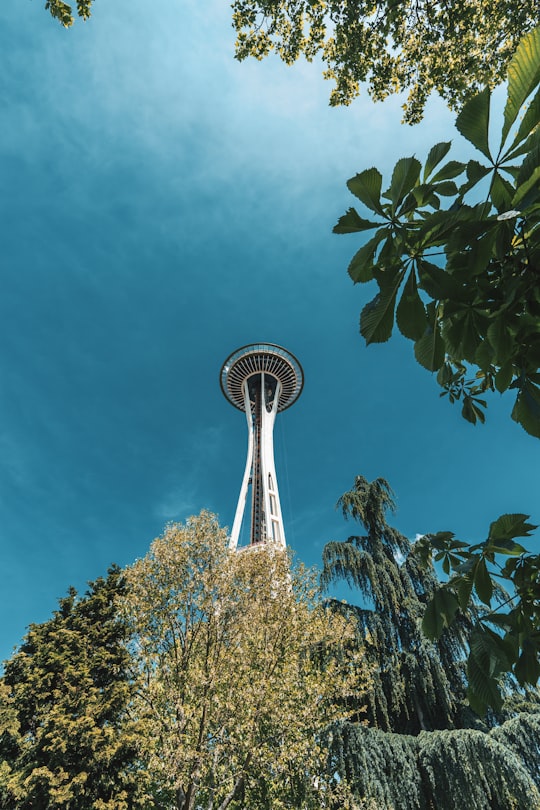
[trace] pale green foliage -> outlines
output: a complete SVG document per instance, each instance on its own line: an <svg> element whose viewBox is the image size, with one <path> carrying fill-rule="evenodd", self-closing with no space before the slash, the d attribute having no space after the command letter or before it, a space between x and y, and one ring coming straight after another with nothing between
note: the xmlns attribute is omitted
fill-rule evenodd
<svg viewBox="0 0 540 810"><path fill-rule="evenodd" d="M325 807L330 795L319 774L324 770L325 753L319 738L322 728L345 713L341 706L354 681L356 693L364 690L367 679L359 652L345 653L342 642L351 634L344 620L325 611L317 601L314 578L301 568L291 569L287 553L268 543L237 552L228 551L226 534L213 515L205 512L182 525L173 523L152 545L149 554L131 567L126 574L129 586L123 609L131 625L138 692L136 710L145 725L146 755L158 787L157 796L165 797L180 810L237 806L272 809Z"/></svg>
<svg viewBox="0 0 540 810"><path fill-rule="evenodd" d="M412 124L420 120L428 96L434 89L455 108L485 85L493 85L501 81L507 64L521 36L534 25L538 18L537 0L468 0L464 2L433 3L428 0L408 0L404 2L363 0L233 0L233 24L237 32L237 59L253 56L260 59L273 50L289 65L303 55L309 60L320 55L327 68L324 76L336 82L330 101L333 105L348 104L359 94L360 84L366 82L369 94L375 100L382 100L390 94L407 90L409 94L405 107L405 120Z"/></svg>
<svg viewBox="0 0 540 810"><path fill-rule="evenodd" d="M362 310L359 328L367 344L389 340L395 321L402 335L413 341L416 360L430 372L438 372L436 379L451 402L461 401L463 417L471 422L484 421L485 393L516 391L512 417L529 433L540 438L540 121L540 26L524 36L508 68L508 93L498 145L489 140L491 95L487 89L468 101L457 118L455 126L479 153L466 163L446 159L451 142L437 143L430 151L423 167L415 156L398 160L388 187L384 192L381 173L372 166L349 180L346 186L370 212L368 221L351 207L334 228L336 234L375 232L350 261L349 274L355 283L377 283L378 293ZM477 375L467 380L471 367Z"/></svg>

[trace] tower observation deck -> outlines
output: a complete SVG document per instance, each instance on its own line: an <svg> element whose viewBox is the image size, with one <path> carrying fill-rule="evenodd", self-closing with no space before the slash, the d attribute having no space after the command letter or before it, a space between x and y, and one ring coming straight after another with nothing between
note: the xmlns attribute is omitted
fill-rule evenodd
<svg viewBox="0 0 540 810"><path fill-rule="evenodd" d="M303 372L299 362L291 353L277 345L260 343L246 345L232 353L223 364L220 375L220 382L223 393L232 405L246 413L248 429L248 447L246 465L230 540L230 548L237 548L248 495L251 489L250 545L272 541L282 546L286 545L284 528L275 468L273 442L273 429L277 413L291 406L300 396L303 385Z"/></svg>

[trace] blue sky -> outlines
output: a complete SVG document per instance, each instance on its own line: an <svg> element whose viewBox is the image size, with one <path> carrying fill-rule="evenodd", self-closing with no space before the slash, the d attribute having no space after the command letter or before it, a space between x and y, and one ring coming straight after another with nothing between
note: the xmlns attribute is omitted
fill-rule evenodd
<svg viewBox="0 0 540 810"><path fill-rule="evenodd" d="M30 623L46 620L70 584L80 589L114 562L124 565L143 555L164 524L208 508L231 526L245 461L246 421L222 396L217 378L223 360L241 344L263 341L279 343L297 355L306 373L303 395L276 425L277 463L288 540L302 560L317 565L324 543L353 532L333 508L356 474L387 477L397 495L395 525L408 535L449 528L465 539L480 540L490 521L505 511L524 511L540 522L537 504L539 444L510 420L511 402L492 398L486 427L472 427L440 396L434 380L414 360L411 344L397 336L388 345L365 348L358 332L358 312L374 291L351 284L345 269L360 240L330 233L337 219L352 202L344 181L373 164L389 173L397 158L415 153L422 158L433 143L454 138L457 156L464 153L445 105L434 99L420 127L402 127L399 98L374 106L365 94L349 109L330 109L320 66L301 63L288 69L276 59L238 64L233 58L234 37L227 3L210 0L202 6L192 0L96 0L93 18L64 31L43 9L41 0L3 0L0 9L0 99L3 119L0 129L2 288L0 299L0 541L3 576L0 659L8 657Z"/></svg>

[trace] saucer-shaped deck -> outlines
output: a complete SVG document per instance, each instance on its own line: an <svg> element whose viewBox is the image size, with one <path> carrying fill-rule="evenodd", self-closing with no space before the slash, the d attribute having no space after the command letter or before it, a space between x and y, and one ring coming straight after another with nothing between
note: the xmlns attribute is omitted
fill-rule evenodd
<svg viewBox="0 0 540 810"><path fill-rule="evenodd" d="M281 390L278 406L278 411L282 411L291 406L300 396L303 386L303 370L297 359L289 352L278 345L265 343L258 343L244 346L232 353L227 359L222 367L220 374L220 384L225 397L236 407L241 410L245 410L242 386L245 380L262 372L273 377L281 382Z"/></svg>

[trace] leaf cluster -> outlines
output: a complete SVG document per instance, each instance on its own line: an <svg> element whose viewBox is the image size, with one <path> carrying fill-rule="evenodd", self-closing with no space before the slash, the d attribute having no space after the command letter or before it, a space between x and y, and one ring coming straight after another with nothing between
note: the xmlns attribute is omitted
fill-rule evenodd
<svg viewBox="0 0 540 810"><path fill-rule="evenodd" d="M536 686L540 675L540 556L528 553L516 538L528 537L537 527L528 522L528 516L523 514L504 514L491 524L487 538L484 542L473 545L457 540L452 532L441 532L423 537L415 546L415 554L426 569L433 559L441 564L449 580L432 594L421 625L428 638L438 638L445 628L450 628L461 610L467 610L474 603L481 605L471 642L467 667L469 703L480 714L489 706L497 710L502 706L501 679L504 674L512 673L520 684Z"/></svg>
<svg viewBox="0 0 540 810"><path fill-rule="evenodd" d="M75 18L73 8L73 4L67 3L62 0L47 0L45 4L45 9L48 10L52 17L60 22L63 27L68 28L73 25ZM85 21L90 19L93 0L76 0L76 5L77 15Z"/></svg>
<svg viewBox="0 0 540 810"><path fill-rule="evenodd" d="M426 369L437 374L437 381L451 402L461 401L463 417L473 423L484 422L485 394L495 390L501 393L513 389L517 394L511 417L529 433L540 438L540 26L523 38L508 68L508 91L498 148L492 151L489 141L491 93L487 88L467 102L455 121L458 131L480 152L480 159L473 158L466 163L447 158L451 142L438 143L431 149L423 166L416 157L402 158L395 165L389 187L383 192L382 175L376 168L368 168L347 181L348 188L372 214L370 220L359 215L355 208L350 208L333 229L336 234L375 232L350 261L349 274L355 283L375 282L379 291L361 312L360 330L367 344L388 341L396 323L402 335L414 342L415 359ZM483 192L484 200L474 202ZM471 368L476 375L468 379Z"/></svg>
<svg viewBox="0 0 540 810"><path fill-rule="evenodd" d="M324 77L336 81L330 99L331 105L348 104L359 94L361 84L367 83L368 94L375 100L381 100L393 93L410 91L404 109L407 123L416 123L421 119L427 98L434 89L455 109L484 86L499 83L521 37L537 23L538 9L535 0L470 0L466 3L433 3L428 0L409 0L405 2L358 0L232 0L233 24L237 34L236 55L239 60L251 56L261 60L273 50L288 65L303 55L309 62L319 55L326 67Z"/></svg>

